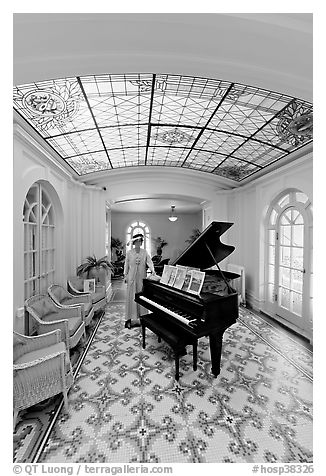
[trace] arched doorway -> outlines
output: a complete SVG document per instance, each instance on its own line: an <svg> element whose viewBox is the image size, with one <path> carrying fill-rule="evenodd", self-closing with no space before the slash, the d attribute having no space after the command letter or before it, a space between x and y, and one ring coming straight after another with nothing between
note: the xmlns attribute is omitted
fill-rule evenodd
<svg viewBox="0 0 326 476"><path fill-rule="evenodd" d="M55 272L55 256L56 250L55 243L56 221L54 207L50 195L47 191L43 183L37 182L30 187L25 198L23 209L24 237L24 300L34 295L46 292L48 286L54 282Z"/></svg>
<svg viewBox="0 0 326 476"><path fill-rule="evenodd" d="M270 207L266 223L266 252L267 258L266 277L265 281L266 285L265 303L267 312L280 321L288 324L293 328L304 335L311 336L312 306L312 206L310 200L305 194L298 190L291 189L279 195Z"/></svg>

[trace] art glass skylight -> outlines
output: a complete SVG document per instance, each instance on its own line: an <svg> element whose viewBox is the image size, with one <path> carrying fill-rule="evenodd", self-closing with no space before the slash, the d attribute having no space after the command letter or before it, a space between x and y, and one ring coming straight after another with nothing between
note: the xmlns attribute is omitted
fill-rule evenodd
<svg viewBox="0 0 326 476"><path fill-rule="evenodd" d="M305 101L282 94L236 83L206 78L164 74L112 74L64 78L17 86L14 89L14 108L44 139L79 176L101 171L105 172L122 167L155 166L181 167L223 176L236 181L240 181L256 173L312 141L312 104Z"/></svg>

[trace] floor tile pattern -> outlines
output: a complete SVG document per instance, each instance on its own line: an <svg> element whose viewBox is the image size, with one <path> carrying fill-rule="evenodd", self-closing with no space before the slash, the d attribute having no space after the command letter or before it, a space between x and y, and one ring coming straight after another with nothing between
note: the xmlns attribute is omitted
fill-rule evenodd
<svg viewBox="0 0 326 476"><path fill-rule="evenodd" d="M69 413L61 411L38 461L49 463L94 462L175 463L195 463L312 462L312 353L247 309L241 308L239 320L224 333L221 373L216 379L211 375L208 338L200 339L198 349L198 368L195 373L192 369L191 347L188 347L188 354L180 359L180 379L177 383L174 378L174 359L171 350L164 342L158 343L157 337L148 330L146 350L141 348L141 332L139 328L128 330L124 328L124 304L114 301L109 304L69 394Z"/></svg>

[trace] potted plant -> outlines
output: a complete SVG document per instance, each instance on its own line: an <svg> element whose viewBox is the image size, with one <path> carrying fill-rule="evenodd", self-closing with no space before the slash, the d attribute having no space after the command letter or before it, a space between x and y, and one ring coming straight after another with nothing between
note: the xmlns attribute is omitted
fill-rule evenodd
<svg viewBox="0 0 326 476"><path fill-rule="evenodd" d="M117 261L122 261L124 258L123 253L123 249L124 245L122 241L118 238L113 238L112 236L111 241L111 249L115 249Z"/></svg>
<svg viewBox="0 0 326 476"><path fill-rule="evenodd" d="M157 253L157 255L161 256L162 254L162 250L164 246L168 245L167 241L160 237L158 237L153 240L155 244Z"/></svg>
<svg viewBox="0 0 326 476"><path fill-rule="evenodd" d="M111 249L115 249L116 259L113 263L114 268L114 272L113 277L116 278L123 276L125 258L124 251L124 243L118 238L111 237Z"/></svg>
<svg viewBox="0 0 326 476"><path fill-rule="evenodd" d="M94 278L97 283L101 282L101 283L105 284L106 277L109 271L113 271L114 269L113 265L110 262L106 256L99 259L97 259L95 255L89 256L85 259L85 262L78 266L77 271L77 275L81 277L86 275L86 279Z"/></svg>

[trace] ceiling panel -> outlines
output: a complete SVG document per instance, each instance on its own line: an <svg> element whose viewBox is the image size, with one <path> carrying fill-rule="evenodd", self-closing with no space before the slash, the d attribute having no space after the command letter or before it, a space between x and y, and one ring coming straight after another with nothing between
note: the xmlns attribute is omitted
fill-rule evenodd
<svg viewBox="0 0 326 476"><path fill-rule="evenodd" d="M84 176L90 173L124 167L151 166L181 167L226 177L238 183L258 172L268 172L267 167L312 141L312 124L313 112L311 103L276 92L250 86L215 79L171 74L127 73L97 75L64 78L16 86L14 90L14 108L45 140L77 175Z"/></svg>

